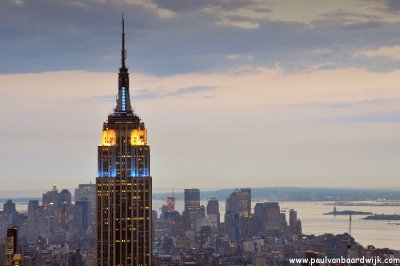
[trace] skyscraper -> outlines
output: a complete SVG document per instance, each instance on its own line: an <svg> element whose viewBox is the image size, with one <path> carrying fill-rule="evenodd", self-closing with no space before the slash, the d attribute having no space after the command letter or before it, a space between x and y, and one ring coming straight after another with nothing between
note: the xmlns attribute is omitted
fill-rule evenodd
<svg viewBox="0 0 400 266"><path fill-rule="evenodd" d="M184 189L184 211L187 212L192 211L190 210L195 209L197 210L200 206L200 190L198 189Z"/></svg>
<svg viewBox="0 0 400 266"><path fill-rule="evenodd" d="M249 188L241 188L233 191L230 195L226 200L226 212L232 212L239 213L240 217L244 217L249 218L251 215L251 189Z"/></svg>
<svg viewBox="0 0 400 266"><path fill-rule="evenodd" d="M253 218L254 220L254 228L253 232L256 234L268 234L280 232L285 226L286 222L285 215L281 213L279 203L277 202L266 202L262 203L258 203L255 205ZM290 221L297 219L297 214L294 210L290 210ZM296 217L294 219L294 214Z"/></svg>
<svg viewBox="0 0 400 266"><path fill-rule="evenodd" d="M167 202L168 212L171 213L175 211L175 197L167 197Z"/></svg>
<svg viewBox="0 0 400 266"><path fill-rule="evenodd" d="M218 199L213 197L209 199L207 204L206 211L208 216L213 215L215 215L217 218L217 224L219 227L220 220L219 203Z"/></svg>
<svg viewBox="0 0 400 266"><path fill-rule="evenodd" d="M295 209L290 209L289 212L289 226L290 232L294 235L301 236L302 233L301 222L297 217L297 211L293 210Z"/></svg>
<svg viewBox="0 0 400 266"><path fill-rule="evenodd" d="M5 265L12 265L13 260L14 256L17 252L17 239L18 239L17 234L18 230L17 227L13 226L12 226L7 229L6 247L5 254Z"/></svg>
<svg viewBox="0 0 400 266"><path fill-rule="evenodd" d="M151 241L152 181L150 174L150 148L147 142L147 134L144 123L133 111L130 103L129 80L129 74L125 63L126 59L124 21L122 17L122 39L121 62L118 78L118 92L117 103L113 113L108 116L108 120L103 125L103 129L101 143L98 147L98 175L96 179L97 195L97 265L151 265L152 249Z"/></svg>
<svg viewBox="0 0 400 266"><path fill-rule="evenodd" d="M3 205L3 211L8 214L11 214L16 212L16 207L15 203L12 202L12 200L7 200Z"/></svg>
<svg viewBox="0 0 400 266"><path fill-rule="evenodd" d="M280 207L278 202L265 202L266 214L266 231L269 232L278 231L281 229L280 216Z"/></svg>
<svg viewBox="0 0 400 266"><path fill-rule="evenodd" d="M74 194L75 198L75 202L87 200L89 205L89 217L88 221L89 225L95 224L96 218L96 184L90 184L79 184L79 187L76 189Z"/></svg>
<svg viewBox="0 0 400 266"><path fill-rule="evenodd" d="M213 197L213 198L208 199L207 208L206 206L207 215L219 215L219 202L217 198Z"/></svg>
<svg viewBox="0 0 400 266"><path fill-rule="evenodd" d="M225 219L225 228L230 240L237 243L239 241L239 237L249 236L251 232L251 188L241 188L239 189L235 189L226 200Z"/></svg>
<svg viewBox="0 0 400 266"><path fill-rule="evenodd" d="M184 216L186 220L190 223L191 227L195 227L196 222L197 220L200 216L201 209L200 208L200 190L198 189L184 189Z"/></svg>

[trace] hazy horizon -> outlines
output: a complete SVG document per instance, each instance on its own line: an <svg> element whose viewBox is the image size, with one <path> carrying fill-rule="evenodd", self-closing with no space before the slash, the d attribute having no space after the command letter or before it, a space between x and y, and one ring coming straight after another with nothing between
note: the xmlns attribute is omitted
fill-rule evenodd
<svg viewBox="0 0 400 266"><path fill-rule="evenodd" d="M53 188L49 187L47 188L26 189L16 190L0 190L0 199L7 199L30 198L41 198L43 193L50 191ZM164 194L167 196L175 194L183 194L185 188L195 188L200 189L200 193L205 192L210 192L222 190L232 190L239 188L239 187L201 187L185 187L168 189L164 188L159 188L153 187L153 194ZM323 190L327 189L334 190L340 190L347 191L345 190L376 191L399 191L400 193L400 188L358 188L348 187L344 188L330 187L251 187L251 189L275 188L280 189L284 188L297 189L308 189ZM68 189L73 196L77 187L57 187L59 191L63 189Z"/></svg>

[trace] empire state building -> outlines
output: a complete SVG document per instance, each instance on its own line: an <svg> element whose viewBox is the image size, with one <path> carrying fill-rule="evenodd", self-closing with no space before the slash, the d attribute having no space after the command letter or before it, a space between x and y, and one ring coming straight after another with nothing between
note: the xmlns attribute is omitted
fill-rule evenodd
<svg viewBox="0 0 400 266"><path fill-rule="evenodd" d="M144 123L132 109L130 101L129 80L129 75L126 63L124 20L122 17L122 38L121 61L118 78L118 94L116 106L113 113L109 115L107 120L103 125L101 144L98 147L98 175L96 179L97 193L97 265L151 265L152 249L151 239L152 179L150 175L150 148L147 142L147 133Z"/></svg>

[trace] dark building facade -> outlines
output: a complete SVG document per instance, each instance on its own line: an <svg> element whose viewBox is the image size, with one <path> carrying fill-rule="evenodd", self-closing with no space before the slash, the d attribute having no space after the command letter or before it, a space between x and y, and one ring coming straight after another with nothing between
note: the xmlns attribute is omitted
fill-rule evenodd
<svg viewBox="0 0 400 266"><path fill-rule="evenodd" d="M108 120L103 125L102 139L98 149L98 177L96 178L97 196L97 265L152 265L152 257L151 214L152 208L151 200L152 196L152 179L150 175L150 148L147 142L147 134L144 123L133 111L130 103L129 88L129 74L125 62L126 58L124 25L124 21L122 18L122 40L121 63L118 79L118 93L117 104L113 113L108 116Z"/></svg>
<svg viewBox="0 0 400 266"><path fill-rule="evenodd" d="M186 221L188 221L191 227L195 227L196 222L199 217L201 216L200 201L200 190L198 189L185 189L184 192L184 216Z"/></svg>
<svg viewBox="0 0 400 266"><path fill-rule="evenodd" d="M171 213L175 211L175 197L167 197L167 203L168 213Z"/></svg>
<svg viewBox="0 0 400 266"><path fill-rule="evenodd" d="M13 265L13 260L14 256L17 252L17 243L18 237L17 235L18 231L17 227L13 226L7 229L7 234L5 252L5 264L6 266L11 265Z"/></svg>
<svg viewBox="0 0 400 266"><path fill-rule="evenodd" d="M254 210L254 230L253 230L255 234L262 234L278 232L282 230L283 224L286 223L284 214L281 214L280 207L278 202L265 202L263 203L256 203ZM294 213L290 213L291 217L290 219L294 219L293 217ZM296 218L297 220L297 215Z"/></svg>
<svg viewBox="0 0 400 266"><path fill-rule="evenodd" d="M220 221L219 203L218 199L213 197L214 198L210 198L208 201L206 209L207 216L214 215L217 217L217 227L219 227Z"/></svg>
<svg viewBox="0 0 400 266"><path fill-rule="evenodd" d="M84 230L87 230L89 227L89 201L84 199L85 200L77 201L75 204L76 207L78 207L76 212L79 217L80 214L80 224Z"/></svg>
<svg viewBox="0 0 400 266"><path fill-rule="evenodd" d="M235 189L226 200L225 217L225 228L230 240L233 242L238 242L240 237L246 237L250 236L251 232L251 188L241 188L239 189ZM238 227L239 229L239 233L237 233Z"/></svg>
<svg viewBox="0 0 400 266"><path fill-rule="evenodd" d="M251 189L249 188L241 188L233 191L230 195L226 200L226 212L232 212L239 213L240 217L244 217L249 218L251 215Z"/></svg>
<svg viewBox="0 0 400 266"><path fill-rule="evenodd" d="M96 222L96 184L93 184L89 183L91 184L79 184L79 187L76 189L74 194L75 198L75 202L82 201L88 201L89 207L89 215L88 220L89 226L95 224Z"/></svg>
<svg viewBox="0 0 400 266"><path fill-rule="evenodd" d="M208 201L206 211L207 211L207 215L219 215L219 202L217 198L210 198Z"/></svg>
<svg viewBox="0 0 400 266"><path fill-rule="evenodd" d="M16 207L15 203L12 202L12 200L7 200L3 205L3 211L8 214L11 214L16 212Z"/></svg>
<svg viewBox="0 0 400 266"><path fill-rule="evenodd" d="M184 211L186 212L190 212L194 210L196 210L197 211L200 206L200 190L198 189L185 189L184 192Z"/></svg>

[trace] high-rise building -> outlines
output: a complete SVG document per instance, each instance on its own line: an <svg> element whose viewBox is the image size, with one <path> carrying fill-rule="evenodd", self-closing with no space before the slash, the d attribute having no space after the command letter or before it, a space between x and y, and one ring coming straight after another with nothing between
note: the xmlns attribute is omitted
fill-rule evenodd
<svg viewBox="0 0 400 266"><path fill-rule="evenodd" d="M28 242L34 242L36 241L38 236L44 234L43 222L44 211L43 207L39 205L39 201L37 200L30 200L28 205L27 226L27 238Z"/></svg>
<svg viewBox="0 0 400 266"><path fill-rule="evenodd" d="M293 210L295 209L290 209L289 212L289 225L291 229L295 228L296 227L297 219L297 211Z"/></svg>
<svg viewBox="0 0 400 266"><path fill-rule="evenodd" d="M44 235L48 238L49 243L60 244L64 243L66 239L67 235L66 234L69 222L72 217L71 215L72 209L72 198L71 194L68 189L62 189L59 193L57 186L54 184L51 190L43 194L42 195L42 206L43 210L40 210L39 222L43 224L42 230L40 233ZM34 219L30 219L28 227L32 226L31 222L35 222ZM28 234L29 238L33 236ZM35 209L33 204L33 209Z"/></svg>
<svg viewBox="0 0 400 266"><path fill-rule="evenodd" d="M44 243L43 241L49 244L64 244L67 239L70 239L71 235L76 233L76 227L72 226L78 218L76 210L79 206L73 205L72 202L72 195L68 189L63 189L59 192L55 184L52 189L42 195L42 206L39 205L39 201L35 200L29 201L28 210L28 214L26 220L26 237L29 242L35 242ZM21 227L21 234L24 233L24 227Z"/></svg>
<svg viewBox="0 0 400 266"><path fill-rule="evenodd" d="M15 203L12 202L12 200L7 200L3 205L3 209L4 213L11 214L16 212L16 207Z"/></svg>
<svg viewBox="0 0 400 266"><path fill-rule="evenodd" d="M22 255L20 254L14 254L12 264L14 266L22 266Z"/></svg>
<svg viewBox="0 0 400 266"><path fill-rule="evenodd" d="M185 212L189 211L193 209L196 209L200 207L200 190L198 189L185 189L184 192L184 210Z"/></svg>
<svg viewBox="0 0 400 266"><path fill-rule="evenodd" d="M236 220L231 218L237 216L232 216L233 214L238 215L239 219L239 227L240 237L250 236L251 232L251 188L241 188L239 189L235 189L226 200L225 227L227 232L234 232L235 230L229 227L236 227ZM229 239L237 239L232 237Z"/></svg>
<svg viewBox="0 0 400 266"><path fill-rule="evenodd" d="M278 202L267 202L263 204L265 204L266 212L266 231L269 232L274 231L278 231L281 229L280 214L280 207Z"/></svg>
<svg viewBox="0 0 400 266"><path fill-rule="evenodd" d="M17 234L18 230L17 227L13 226L12 226L7 229L7 234L5 252L5 265L7 266L11 266L13 263L14 254L18 253L17 252L17 241L18 239Z"/></svg>
<svg viewBox="0 0 400 266"><path fill-rule="evenodd" d="M257 203L254 208L253 225L254 223L253 233L256 234L274 233L279 232L285 227L286 221L285 215L280 212L280 207L278 202L265 202L263 203ZM291 219L293 219L292 215L295 213L291 213Z"/></svg>
<svg viewBox="0 0 400 266"><path fill-rule="evenodd" d="M225 215L225 229L227 234L230 241L230 242L238 244L240 241L240 217L239 213L231 212L227 212Z"/></svg>
<svg viewBox="0 0 400 266"><path fill-rule="evenodd" d="M289 212L289 226L290 232L294 235L301 236L302 232L301 222L297 217L297 211L293 210L295 209L290 209Z"/></svg>
<svg viewBox="0 0 400 266"><path fill-rule="evenodd" d="M197 219L201 216L200 199L200 190L198 189L185 189L184 192L184 215L185 219L189 222L192 228L196 226L195 224L196 224Z"/></svg>
<svg viewBox="0 0 400 266"><path fill-rule="evenodd" d="M89 228L89 201L86 199L82 199L84 200L77 201L75 204L76 210L75 214L79 216L80 216L80 227L81 225L83 229L86 230Z"/></svg>
<svg viewBox="0 0 400 266"><path fill-rule="evenodd" d="M239 213L240 217L247 217L247 218L251 217L251 189L249 188L242 188L238 189L235 189L226 200L226 212L232 212Z"/></svg>
<svg viewBox="0 0 400 266"><path fill-rule="evenodd" d="M52 210L57 208L59 203L59 197L58 190L56 185L53 185L52 190L42 194L42 204L45 209L50 209Z"/></svg>
<svg viewBox="0 0 400 266"><path fill-rule="evenodd" d="M167 197L167 201L168 213L171 213L175 211L175 197Z"/></svg>
<svg viewBox="0 0 400 266"><path fill-rule="evenodd" d="M219 203L218 199L216 198L210 198L208 201L206 209L207 216L215 215L217 219L217 224L219 227L220 220Z"/></svg>
<svg viewBox="0 0 400 266"><path fill-rule="evenodd" d="M152 179L150 175L150 148L147 142L147 134L144 123L133 111L130 101L129 82L129 76L128 69L125 64L126 59L124 21L122 17L122 39L121 62L118 78L118 92L117 103L113 113L108 116L108 120L103 125L101 144L98 147L98 175L96 179L97 193L97 265L152 265L152 258L152 230L151 226L152 202Z"/></svg>
<svg viewBox="0 0 400 266"><path fill-rule="evenodd" d="M88 201L89 207L89 213L88 222L89 226L96 223L96 184L89 183L91 184L79 184L79 187L75 189L75 195L74 193L75 198L75 202L82 201Z"/></svg>
<svg viewBox="0 0 400 266"><path fill-rule="evenodd" d="M207 215L219 215L219 202L217 198L210 198L208 201L206 209Z"/></svg>
<svg viewBox="0 0 400 266"><path fill-rule="evenodd" d="M72 201L72 196L68 189L62 189L60 193L59 192L59 197L60 205L70 205Z"/></svg>

